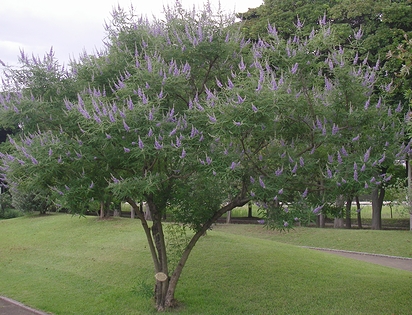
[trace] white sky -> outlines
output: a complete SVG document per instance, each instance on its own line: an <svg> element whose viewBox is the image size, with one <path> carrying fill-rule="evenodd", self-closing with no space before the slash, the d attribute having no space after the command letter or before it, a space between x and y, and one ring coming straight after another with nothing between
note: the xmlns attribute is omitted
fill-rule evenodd
<svg viewBox="0 0 412 315"><path fill-rule="evenodd" d="M71 56L76 59L85 49L89 54L93 54L96 48L101 48L105 34L104 29L104 20L109 21L112 8L119 5L127 10L132 4L136 12L150 17L153 15L160 16L164 5L174 6L175 0L0 0L0 59L6 64L14 66L18 64L18 57L22 48L28 56L32 54L41 57L53 47L56 56L60 63L67 64ZM246 12L248 8L254 8L263 4L263 0L220 0L222 8L228 12ZM195 5L200 6L207 0L181 0L183 7L190 9ZM213 8L218 8L219 0L210 0Z"/></svg>

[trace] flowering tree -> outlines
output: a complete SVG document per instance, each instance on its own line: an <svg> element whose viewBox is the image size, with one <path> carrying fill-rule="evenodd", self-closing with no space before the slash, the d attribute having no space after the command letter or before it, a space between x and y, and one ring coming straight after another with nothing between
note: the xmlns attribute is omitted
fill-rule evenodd
<svg viewBox="0 0 412 315"><path fill-rule="evenodd" d="M38 186L51 189L57 206L83 213L84 204L96 199L102 203L113 198L128 202L136 213L146 234L156 275L155 301L158 311L175 306L174 292L184 266L196 242L223 213L254 200L265 213L268 227L286 229L309 214L319 212L326 202L341 194L341 178L348 180L348 165L358 158L368 163L370 156L378 156L386 146L365 147L366 143L379 139L366 119L360 126L356 123L366 115L371 119L381 119L382 111L366 111L366 105L375 85L370 69L361 67L356 73L347 63L346 55L329 43L331 35L327 27L309 37L296 37L287 41L280 39L272 25L267 26L273 39L250 44L241 37L231 19L213 15L207 5L200 13L184 11L178 3L166 13L166 21L148 22L120 9L113 12L113 22L108 27L109 39L106 52L94 57L85 56L73 66L78 92L61 100L59 105L64 106L58 129L42 124L37 132L23 133L10 141L15 151L3 155L3 170L10 185L17 188ZM171 252L167 250L167 237L163 222L166 212L177 222L193 230L193 235L178 254L176 265L170 266ZM4 111L16 107L18 113L23 99L28 104L37 100L16 93L3 100ZM141 201L147 201L152 221L148 222L137 204ZM358 192L361 186L350 189L350 194ZM349 173L356 183L362 180Z"/></svg>

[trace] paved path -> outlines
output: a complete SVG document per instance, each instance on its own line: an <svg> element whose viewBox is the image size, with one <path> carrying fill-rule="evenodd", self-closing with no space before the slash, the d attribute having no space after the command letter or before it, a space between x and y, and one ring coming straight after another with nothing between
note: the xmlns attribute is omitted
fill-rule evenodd
<svg viewBox="0 0 412 315"><path fill-rule="evenodd" d="M0 297L0 315L48 315L48 313L36 310L24 305L23 304L11 299L4 297Z"/></svg>
<svg viewBox="0 0 412 315"><path fill-rule="evenodd" d="M412 258L407 258L395 256L382 255L376 254L357 252L322 248L303 246L301 247L317 250L323 251L339 255L350 258L364 261L394 268L410 271L412 272ZM33 309L18 302L8 298L0 296L0 315L51 315L47 313Z"/></svg>
<svg viewBox="0 0 412 315"><path fill-rule="evenodd" d="M317 250L328 252L350 258L364 261L385 266L405 270L412 272L412 258L401 257L397 256L393 256L377 254L358 252L321 248L305 246L301 247Z"/></svg>

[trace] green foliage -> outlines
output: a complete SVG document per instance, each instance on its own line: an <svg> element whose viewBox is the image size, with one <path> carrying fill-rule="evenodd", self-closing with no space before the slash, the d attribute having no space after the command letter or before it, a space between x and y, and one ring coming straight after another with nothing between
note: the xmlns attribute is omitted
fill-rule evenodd
<svg viewBox="0 0 412 315"><path fill-rule="evenodd" d="M179 261L191 238L189 234L188 236L187 234L185 226L171 223L172 224L166 224L164 228L166 236L166 246L168 254L168 260L170 268L173 270L175 269Z"/></svg>
<svg viewBox="0 0 412 315"><path fill-rule="evenodd" d="M142 279L140 279L137 283L137 285L132 288L132 292L139 296L149 299L153 298L154 294L153 292L153 288L152 284Z"/></svg>
<svg viewBox="0 0 412 315"><path fill-rule="evenodd" d="M48 195L45 191L37 190L33 189L28 191L23 189L13 189L12 198L12 204L15 209L23 213L35 212L39 212L40 214L44 214L47 212L55 209L48 199Z"/></svg>
<svg viewBox="0 0 412 315"><path fill-rule="evenodd" d="M12 199L11 195L7 192L4 192L0 194L0 219L6 219L15 218L23 215L23 212L17 210L12 207Z"/></svg>

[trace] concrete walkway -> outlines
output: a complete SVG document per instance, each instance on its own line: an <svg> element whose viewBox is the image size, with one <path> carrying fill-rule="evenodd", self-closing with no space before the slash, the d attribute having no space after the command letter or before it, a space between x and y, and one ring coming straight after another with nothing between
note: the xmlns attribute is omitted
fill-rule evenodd
<svg viewBox="0 0 412 315"><path fill-rule="evenodd" d="M49 313L47 313L40 311L36 310L14 300L4 297L0 297L0 315L49 315Z"/></svg>
<svg viewBox="0 0 412 315"><path fill-rule="evenodd" d="M412 272L412 258L408 258L404 257L376 254L360 252L339 250L333 249L321 248L305 246L301 247L317 250L323 251L354 259L360 260L376 264L394 268L399 269L410 271Z"/></svg>

